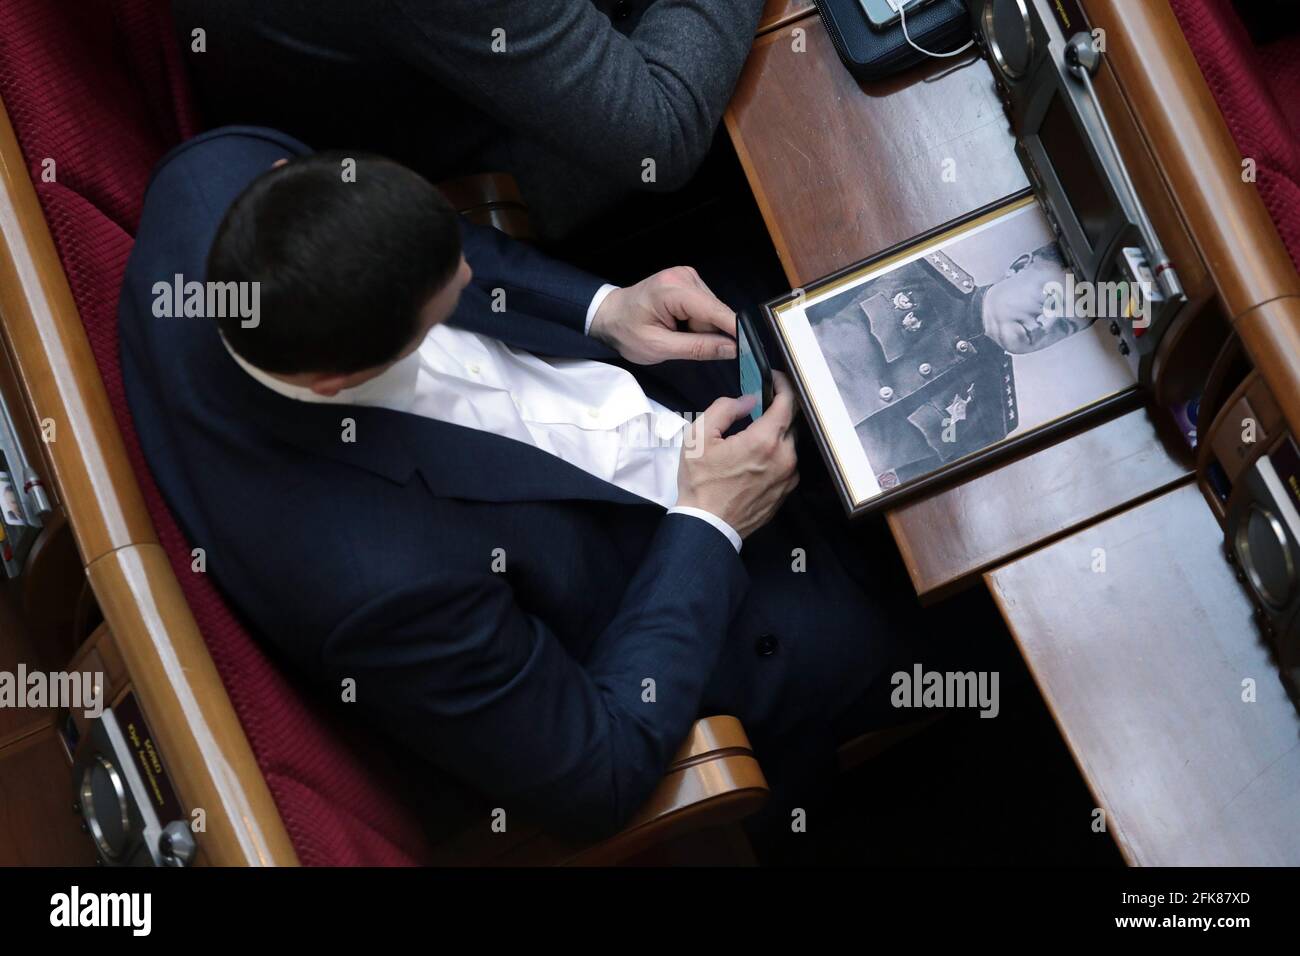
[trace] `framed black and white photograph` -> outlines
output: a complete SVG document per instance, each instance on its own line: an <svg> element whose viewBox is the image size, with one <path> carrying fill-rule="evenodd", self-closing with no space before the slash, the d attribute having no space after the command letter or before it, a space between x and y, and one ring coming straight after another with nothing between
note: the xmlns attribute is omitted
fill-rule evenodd
<svg viewBox="0 0 1300 956"><path fill-rule="evenodd" d="M1050 225L1034 198L1025 196L770 302L765 308L816 435L850 514L864 513L1018 445L1134 397L1137 379L1105 322L1065 305L1074 286Z"/></svg>

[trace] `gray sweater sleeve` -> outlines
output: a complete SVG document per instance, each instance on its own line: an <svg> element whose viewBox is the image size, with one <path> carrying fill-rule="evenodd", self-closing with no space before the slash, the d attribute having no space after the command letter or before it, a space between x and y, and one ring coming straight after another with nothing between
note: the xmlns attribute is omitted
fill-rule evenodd
<svg viewBox="0 0 1300 956"><path fill-rule="evenodd" d="M620 188L672 190L684 184L706 154L754 36L764 0L653 0L628 36L615 30L607 17L586 0L389 0L398 16L382 18L393 32L388 43L408 62L518 132L589 169ZM645 181L646 160L653 160L654 181Z"/></svg>

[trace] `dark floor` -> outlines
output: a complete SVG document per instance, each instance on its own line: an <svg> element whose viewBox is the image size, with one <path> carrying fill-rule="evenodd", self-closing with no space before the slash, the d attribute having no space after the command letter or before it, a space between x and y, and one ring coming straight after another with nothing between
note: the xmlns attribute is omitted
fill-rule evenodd
<svg viewBox="0 0 1300 956"><path fill-rule="evenodd" d="M1000 715L982 720L974 711L952 715L840 777L832 804L809 822L808 832L776 849L758 849L761 865L935 866L946 865L1122 866L1122 860L1110 836L1091 831L1094 803L986 590L978 583L967 592L917 616L919 633L954 628L986 649L1000 676ZM610 280L627 285L660 269L679 264L694 265L718 296L734 308L754 308L789 288L734 153L722 136L700 176L685 195L641 197L585 232L585 238L552 251ZM899 562L895 586L908 588ZM892 547L881 528L875 534Z"/></svg>
<svg viewBox="0 0 1300 956"><path fill-rule="evenodd" d="M807 850L797 859L762 859L769 864L908 866L1123 866L1122 858L1109 835L1091 831L1094 803L1034 684L1020 663L1018 676L1003 665L999 716L984 720L971 711L949 717L839 778L830 819L822 828L809 827ZM1000 639L1011 641L1004 629Z"/></svg>
<svg viewBox="0 0 1300 956"><path fill-rule="evenodd" d="M948 711L936 723L839 776L829 805L809 813L806 833L753 844L760 864L771 866L1124 866L1110 835L1091 830L1094 803L988 591L978 583L935 607L915 611L917 642L923 646L926 634L955 634L973 646L960 668L998 672L998 715L982 719L976 710Z"/></svg>

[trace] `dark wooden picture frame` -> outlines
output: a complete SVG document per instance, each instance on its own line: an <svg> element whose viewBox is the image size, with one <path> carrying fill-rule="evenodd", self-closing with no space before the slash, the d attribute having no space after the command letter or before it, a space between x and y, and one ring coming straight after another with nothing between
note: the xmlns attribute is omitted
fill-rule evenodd
<svg viewBox="0 0 1300 956"><path fill-rule="evenodd" d="M1077 429L1082 425L1128 411L1141 404L1141 394L1136 379L1132 387L1116 392L1016 435L1006 437L919 476L884 490L866 501L856 502L803 376L794 349L784 333L776 312L796 299L854 279L864 273L877 270L954 231L971 228L984 219L990 221L1013 210L1035 194L1029 188L956 218L809 284L763 304L762 312L793 382L806 420L849 517L857 518L901 502L984 467Z"/></svg>

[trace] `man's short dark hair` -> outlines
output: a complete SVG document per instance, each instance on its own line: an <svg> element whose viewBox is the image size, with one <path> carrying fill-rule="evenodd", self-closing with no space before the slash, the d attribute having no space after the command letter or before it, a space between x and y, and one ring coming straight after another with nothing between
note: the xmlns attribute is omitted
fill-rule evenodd
<svg viewBox="0 0 1300 956"><path fill-rule="evenodd" d="M259 323L246 329L239 315L216 319L225 338L235 353L262 370L284 374L307 372L348 374L390 363L411 345L419 329L419 314L430 298L451 279L460 264L461 244L456 214L442 195L424 178L397 163L373 156L324 152L300 158L260 175L239 197L223 219L207 261L208 282L259 282Z"/></svg>
<svg viewBox="0 0 1300 956"><path fill-rule="evenodd" d="M1063 253L1058 243L1054 242L1050 242L1036 249L1031 255L1034 260L1050 262L1062 267L1067 266Z"/></svg>
<svg viewBox="0 0 1300 956"><path fill-rule="evenodd" d="M1011 264L1008 268L1009 273L1019 272L1028 267L1035 262L1047 262L1052 263L1064 269L1068 267L1060 246L1055 242L1051 242L1037 248L1033 252L1020 255Z"/></svg>

